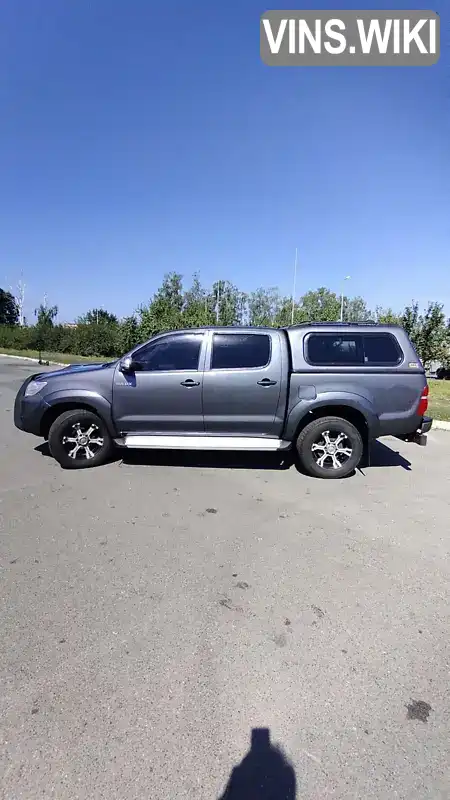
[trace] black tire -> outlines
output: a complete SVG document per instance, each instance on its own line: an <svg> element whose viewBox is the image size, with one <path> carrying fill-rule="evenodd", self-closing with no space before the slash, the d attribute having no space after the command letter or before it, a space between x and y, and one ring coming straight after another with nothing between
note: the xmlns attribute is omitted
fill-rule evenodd
<svg viewBox="0 0 450 800"><path fill-rule="evenodd" d="M296 445L301 466L310 475L321 478L330 479L344 478L354 472L361 460L364 448L362 436L356 427L345 419L338 417L327 416L312 421L300 432ZM335 452L328 451L327 432L329 444L338 441L338 448ZM340 441L337 440L340 435L345 437ZM336 462L342 463L340 467L336 467ZM317 462L322 458L323 465Z"/></svg>
<svg viewBox="0 0 450 800"><path fill-rule="evenodd" d="M64 469L78 469L96 467L106 462L112 454L114 447L112 439L103 420L93 412L83 409L77 409L64 412L53 422L48 435L48 443L51 454ZM87 436L92 427L94 428L86 444L83 435ZM70 437L73 441L68 441L66 437ZM70 455L71 451L75 455ZM92 456L87 455L92 452Z"/></svg>

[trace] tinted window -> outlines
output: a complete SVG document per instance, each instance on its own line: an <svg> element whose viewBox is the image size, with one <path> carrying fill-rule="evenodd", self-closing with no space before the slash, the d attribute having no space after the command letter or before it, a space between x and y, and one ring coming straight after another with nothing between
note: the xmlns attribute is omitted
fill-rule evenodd
<svg viewBox="0 0 450 800"><path fill-rule="evenodd" d="M350 335L324 334L313 334L308 337L307 346L307 353L309 362L318 366L394 366L401 362L402 354L394 337L387 334Z"/></svg>
<svg viewBox="0 0 450 800"><path fill-rule="evenodd" d="M214 334L213 341L213 349L211 367L213 369L251 368L262 367L267 365L270 359L270 336L259 334Z"/></svg>
<svg viewBox="0 0 450 800"><path fill-rule="evenodd" d="M373 335L364 336L364 362L368 365L392 366L401 362L402 354L394 337L388 334Z"/></svg>
<svg viewBox="0 0 450 800"><path fill-rule="evenodd" d="M150 371L176 371L197 370L203 336L202 334L192 334L188 335L183 335L162 339L146 346L140 350L134 355L134 359L142 364L143 370Z"/></svg>
<svg viewBox="0 0 450 800"><path fill-rule="evenodd" d="M329 365L348 366L363 365L363 360L362 345L361 336L356 335L312 334L308 337L307 346L308 359L312 364L319 365Z"/></svg>

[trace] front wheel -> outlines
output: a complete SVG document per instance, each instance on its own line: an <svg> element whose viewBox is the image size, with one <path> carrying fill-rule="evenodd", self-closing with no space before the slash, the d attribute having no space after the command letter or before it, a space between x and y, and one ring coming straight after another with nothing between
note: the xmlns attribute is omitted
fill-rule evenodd
<svg viewBox="0 0 450 800"><path fill-rule="evenodd" d="M329 479L344 478L354 472L361 460L363 453L363 441L360 433L355 426L343 418L330 416L317 419L308 424L301 432L297 441L297 450L300 463L308 474L317 477Z"/></svg>
<svg viewBox="0 0 450 800"><path fill-rule="evenodd" d="M48 437L49 448L52 455L64 469L78 469L98 466L102 464L111 456L113 449L113 443L105 424L95 413L84 409L77 409L64 412L54 421L50 429Z"/></svg>

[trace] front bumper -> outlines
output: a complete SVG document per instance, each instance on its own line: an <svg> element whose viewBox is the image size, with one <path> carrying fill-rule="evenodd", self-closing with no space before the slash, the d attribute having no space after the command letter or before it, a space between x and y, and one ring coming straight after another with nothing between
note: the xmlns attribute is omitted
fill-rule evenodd
<svg viewBox="0 0 450 800"><path fill-rule="evenodd" d="M23 431L37 436L41 436L41 424L43 416L49 406L42 398L39 393L29 397L24 396L26 386L32 378L26 381L17 394L14 407L14 423L17 428Z"/></svg>

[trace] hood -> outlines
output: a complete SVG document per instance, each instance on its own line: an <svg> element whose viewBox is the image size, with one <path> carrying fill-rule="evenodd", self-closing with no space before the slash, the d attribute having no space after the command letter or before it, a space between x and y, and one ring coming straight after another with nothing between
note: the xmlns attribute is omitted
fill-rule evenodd
<svg viewBox="0 0 450 800"><path fill-rule="evenodd" d="M72 364L59 370L51 371L38 374L32 377L35 380L48 380L49 378L60 377L69 374L92 372L98 371L114 365L115 361L111 362L105 362L77 364Z"/></svg>

